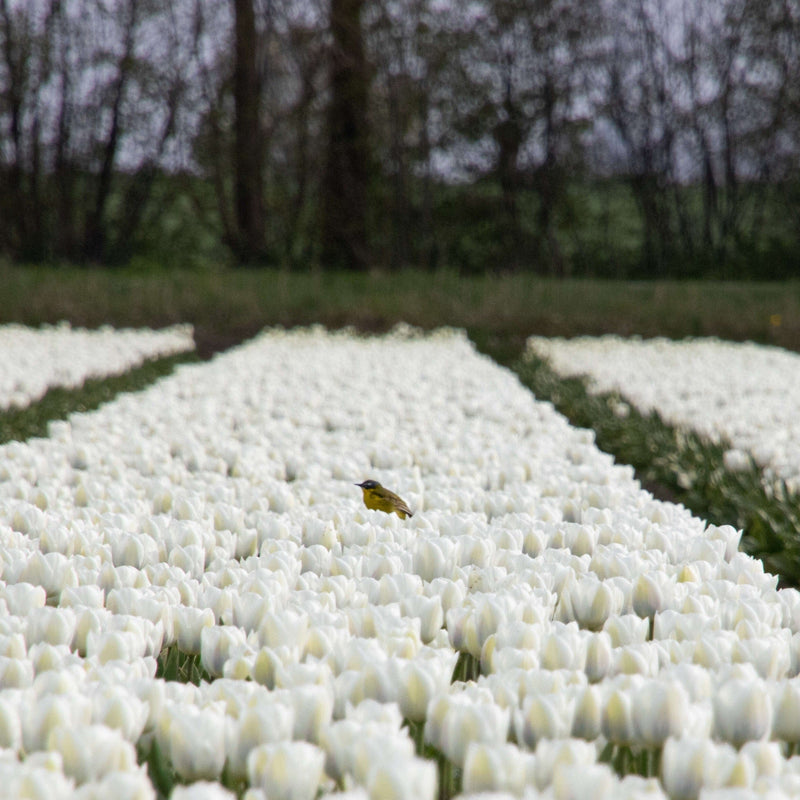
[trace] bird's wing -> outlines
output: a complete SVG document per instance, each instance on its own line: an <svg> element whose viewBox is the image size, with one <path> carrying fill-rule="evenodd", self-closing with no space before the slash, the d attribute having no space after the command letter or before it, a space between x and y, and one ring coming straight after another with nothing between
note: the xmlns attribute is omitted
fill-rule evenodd
<svg viewBox="0 0 800 800"><path fill-rule="evenodd" d="M398 509L404 513L409 517L413 517L413 514L406 503L401 500L397 505Z"/></svg>
<svg viewBox="0 0 800 800"><path fill-rule="evenodd" d="M411 517L413 515L406 503L401 497L392 491L385 488L385 487L381 487L378 491L381 496L388 500L392 501L396 508Z"/></svg>

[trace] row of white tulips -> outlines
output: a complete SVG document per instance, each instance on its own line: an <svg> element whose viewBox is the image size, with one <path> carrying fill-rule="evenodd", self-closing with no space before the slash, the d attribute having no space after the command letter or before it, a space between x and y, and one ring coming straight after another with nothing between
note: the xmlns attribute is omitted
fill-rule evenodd
<svg viewBox="0 0 800 800"><path fill-rule="evenodd" d="M191 325L178 325L160 330L140 329L113 329L107 326L94 330L74 328L65 322L55 326L46 326L36 329L17 324L0 325L0 410L16 407L22 408L39 399L52 387L76 388L82 385L86 379L120 374L152 358L170 355L194 349L193 333Z"/></svg>
<svg viewBox="0 0 800 800"><path fill-rule="evenodd" d="M143 393L121 397L96 412L51 425L50 437L0 447L0 777L30 797L151 798L155 791L136 754L160 753L186 786L172 792L179 800L230 797L220 780L246 781L248 798L312 798L320 791L356 798L434 798L437 791L437 762L418 756L414 739L420 735L462 772L464 793L492 791L533 798L609 797L792 796L798 789L800 759L789 754L800 735L800 593L781 589L757 561L737 552L738 531L710 525L643 492L627 469L596 449L590 433L572 428L546 403L537 403L512 375L476 354L462 335L448 330L424 338L407 331L372 339L313 331L269 333L204 365L185 366ZM156 657L167 645L198 655L213 681L196 686L155 679ZM367 476L398 490L416 513L408 521L364 509L355 482ZM625 755L661 757L661 780L618 776L601 758ZM478 681L449 683L459 652L481 661Z"/></svg>
<svg viewBox="0 0 800 800"><path fill-rule="evenodd" d="M793 489L800 489L800 423L792 400L800 390L800 355L779 348L751 343L732 343L711 338L682 340L627 338L609 335L598 337L579 337L571 339L532 337L527 341L529 349L548 360L558 373L565 376L586 376L590 391L597 393L618 393L642 413L656 412L669 424L693 430L713 441L725 440L733 444L724 457L726 468L736 470L746 468L752 460L764 470L767 477L784 480ZM626 414L626 402L617 405L620 414Z"/></svg>

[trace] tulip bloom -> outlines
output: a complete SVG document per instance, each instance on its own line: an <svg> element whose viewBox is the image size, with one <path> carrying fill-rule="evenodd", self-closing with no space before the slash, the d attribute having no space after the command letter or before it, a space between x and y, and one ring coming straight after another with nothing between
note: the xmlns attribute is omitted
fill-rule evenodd
<svg viewBox="0 0 800 800"><path fill-rule="evenodd" d="M250 752L247 761L248 780L252 786L262 789L267 797L276 800L313 800L317 795L323 772L325 756L322 750L309 743L295 741L261 745Z"/></svg>
<svg viewBox="0 0 800 800"><path fill-rule="evenodd" d="M714 732L717 737L736 746L740 746L746 742L761 739L768 735L771 729L773 716L771 699L763 683L759 680L731 679L721 686L716 692L713 698L714 720Z"/></svg>

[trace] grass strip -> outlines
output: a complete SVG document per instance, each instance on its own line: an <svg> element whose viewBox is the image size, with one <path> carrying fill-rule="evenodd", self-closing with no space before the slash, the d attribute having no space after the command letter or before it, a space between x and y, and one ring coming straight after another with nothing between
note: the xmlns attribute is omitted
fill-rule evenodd
<svg viewBox="0 0 800 800"><path fill-rule="evenodd" d="M90 411L115 398L118 393L138 391L145 388L160 378L172 373L177 365L200 360L194 352L185 352L161 358L152 359L125 373L118 375L86 380L80 388L53 387L39 400L21 409L11 408L0 413L0 444L14 440L23 441L29 438L46 436L48 432L48 423L53 420L65 419L72 413Z"/></svg>
<svg viewBox="0 0 800 800"><path fill-rule="evenodd" d="M159 327L188 321L194 325L196 346L203 357L248 338L267 326L322 324L331 329L352 326L363 332L382 332L402 321L428 330L444 325L490 329L505 335L598 335L604 333L679 338L689 336L717 336L734 341L747 340L769 343L800 351L800 282L670 281L636 281L544 278L525 272L466 276L454 271L409 269L396 272L357 273L340 270L289 271L277 269L140 272L136 270L4 265L0 260L0 323L13 321L31 325L69 320L73 326Z"/></svg>

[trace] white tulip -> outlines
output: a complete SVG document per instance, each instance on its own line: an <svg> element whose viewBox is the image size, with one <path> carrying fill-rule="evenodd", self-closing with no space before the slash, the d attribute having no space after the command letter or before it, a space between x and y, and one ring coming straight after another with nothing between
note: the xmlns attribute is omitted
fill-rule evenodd
<svg viewBox="0 0 800 800"><path fill-rule="evenodd" d="M621 646L614 651L614 664L613 671L617 673L649 677L657 675L660 665L660 649L657 642L643 642L643 643Z"/></svg>
<svg viewBox="0 0 800 800"><path fill-rule="evenodd" d="M671 800L695 800L703 792L719 787L727 780L735 761L735 752L728 746L715 744L707 739L671 738L666 741L663 749L661 765L661 776L664 787Z"/></svg>
<svg viewBox="0 0 800 800"><path fill-rule="evenodd" d="M509 792L517 796L522 794L528 779L528 774L533 771L534 756L522 751L513 744L490 745L472 742L468 747L463 772L463 789L465 793L490 792Z"/></svg>
<svg viewBox="0 0 800 800"><path fill-rule="evenodd" d="M274 744L263 744L251 751L247 761L248 780L252 786L262 789L266 796L275 800L312 800L317 795L323 772L324 754L320 749L306 742L283 742Z"/></svg>
<svg viewBox="0 0 800 800"><path fill-rule="evenodd" d="M170 800L235 800L235 794L227 789L218 784L204 781L199 781L187 786L183 786L177 785L172 791L170 795Z"/></svg>
<svg viewBox="0 0 800 800"><path fill-rule="evenodd" d="M63 608L84 608L88 607L93 608L102 608L104 604L104 593L101 587L94 585L83 584L75 587L67 587L62 591L60 599L60 606Z"/></svg>
<svg viewBox="0 0 800 800"><path fill-rule="evenodd" d="M87 783L77 788L72 796L73 800L106 800L112 796L115 800L156 800L156 795L147 773L146 768L142 766L138 769L129 770L124 772L111 772L99 779ZM171 797L175 797L174 790Z"/></svg>
<svg viewBox="0 0 800 800"><path fill-rule="evenodd" d="M227 626L219 626L203 627L201 634L200 656L203 667L213 676L222 676L226 662L242 653L247 648L246 634L241 628Z"/></svg>
<svg viewBox="0 0 800 800"><path fill-rule="evenodd" d="M622 689L614 689L607 695L602 717L602 730L604 735L608 740L616 745L624 746L633 744L635 740L635 732L633 718L633 699L631 693Z"/></svg>
<svg viewBox="0 0 800 800"><path fill-rule="evenodd" d="M193 655L199 654L201 650L202 634L205 629L211 627L215 624L214 612L209 609L203 609L187 606L176 606L173 610L173 617L178 647L182 652Z"/></svg>
<svg viewBox="0 0 800 800"><path fill-rule="evenodd" d="M274 601L255 592L244 591L236 595L233 602L233 624L243 629L249 633L257 629L265 615L274 609Z"/></svg>
<svg viewBox="0 0 800 800"><path fill-rule="evenodd" d="M230 745L228 749L228 765L233 776L244 777L247 771L247 759L251 751L259 744L290 740L292 736L295 715L294 708L285 703L269 700L247 709L230 727Z"/></svg>
<svg viewBox="0 0 800 800"><path fill-rule="evenodd" d="M734 641L731 653L731 659L733 663L749 663L754 665L760 677L771 680L779 680L787 677L790 669L791 662L787 638L782 636L766 636L759 638L754 638Z"/></svg>
<svg viewBox="0 0 800 800"><path fill-rule="evenodd" d="M70 609L45 607L31 610L26 619L26 641L29 646L38 642L46 642L53 645L65 644L69 645L72 641L76 625L76 614Z"/></svg>
<svg viewBox="0 0 800 800"><path fill-rule="evenodd" d="M370 723L363 724L356 722L361 728L360 734L350 743L349 752L341 763L347 764L347 770L358 784L367 785L376 765L407 765L411 767L416 760L413 741L404 733L393 729L389 725Z"/></svg>
<svg viewBox="0 0 800 800"><path fill-rule="evenodd" d="M571 769L582 770L595 764L597 752L593 743L573 739L551 740L542 740L537 744L533 766L536 786L542 791L550 786L553 781L556 771L560 769Z"/></svg>
<svg viewBox="0 0 800 800"><path fill-rule="evenodd" d="M696 641L705 631L719 630L719 620L711 618L704 614L694 612L681 612L671 609L667 609L655 614L653 628L653 638L657 640L674 639L680 641Z"/></svg>
<svg viewBox="0 0 800 800"><path fill-rule="evenodd" d="M93 722L98 723L119 731L126 740L135 744L141 735L148 718L148 705L138 697L122 686L105 686L101 685L91 698L93 707L92 716Z"/></svg>
<svg viewBox="0 0 800 800"><path fill-rule="evenodd" d="M205 585L198 593L198 605L210 608L213 612L217 624L226 625L230 625L233 620L233 609L235 594L230 588L219 588L215 586Z"/></svg>
<svg viewBox="0 0 800 800"><path fill-rule="evenodd" d="M63 774L60 755L56 752L32 753L21 763L14 762L0 762L0 784L4 796L10 798L25 798L25 800L71 800L74 796L74 781Z"/></svg>
<svg viewBox="0 0 800 800"><path fill-rule="evenodd" d="M143 657L147 649L147 642L142 632L131 630L126 631L116 630L107 630L96 633L89 630L86 641L86 651L88 657L96 657L101 664L114 660L119 660L129 662Z"/></svg>
<svg viewBox="0 0 800 800"><path fill-rule="evenodd" d="M25 751L29 752L47 749L50 733L59 728L70 729L80 725L89 725L91 710L87 700L73 695L50 694L39 698L35 703L25 704L21 710L23 744Z"/></svg>
<svg viewBox="0 0 800 800"><path fill-rule="evenodd" d="M713 697L714 721L714 732L717 737L736 746L740 746L746 742L763 738L770 733L772 722L772 701L766 689L761 681L748 681L740 679L731 679L718 688Z"/></svg>
<svg viewBox="0 0 800 800"><path fill-rule="evenodd" d="M123 739L119 732L100 725L59 727L50 730L47 740L47 748L58 752L62 755L64 772L81 784L91 780L97 780L111 773L131 771L137 766L135 749L131 743Z"/></svg>
<svg viewBox="0 0 800 800"><path fill-rule="evenodd" d="M10 699L0 696L0 748L18 752L22 749L22 726L18 704L14 702Z"/></svg>
<svg viewBox="0 0 800 800"><path fill-rule="evenodd" d="M663 610L669 601L673 582L665 575L659 572L651 573L646 572L639 575L634 584L632 602L634 611L638 616L651 618Z"/></svg>
<svg viewBox="0 0 800 800"><path fill-rule="evenodd" d="M662 747L667 738L681 736L686 728L689 712L689 697L681 684L654 679L647 681L636 690L632 705L634 736L636 742L648 748Z"/></svg>
<svg viewBox="0 0 800 800"><path fill-rule="evenodd" d="M730 525L715 526L710 524L705 531L705 535L712 539L723 541L725 545L724 557L725 561L731 561L738 552L741 538L743 532Z"/></svg>
<svg viewBox="0 0 800 800"><path fill-rule="evenodd" d="M155 626L160 624L163 636L169 643L174 639L173 608L172 604L163 597L155 596L151 590L143 590L129 587L111 590L106 599L106 606L109 610L118 615L130 615L147 620ZM160 648L160 640L151 650Z"/></svg>
<svg viewBox="0 0 800 800"><path fill-rule="evenodd" d="M433 700L429 708L425 731L425 738L445 753L448 759L458 766L463 765L468 745L472 742L498 744L505 742L508 734L510 718L510 711L491 703L473 703L465 697L456 695L447 697L443 707L436 704L437 700ZM442 718L434 722L431 715Z"/></svg>
<svg viewBox="0 0 800 800"><path fill-rule="evenodd" d="M541 664L544 669L559 670L557 669L583 670L586 663L586 651L588 639L576 626L574 622L570 625L557 624L552 634L543 638L541 649Z"/></svg>
<svg viewBox="0 0 800 800"><path fill-rule="evenodd" d="M366 783L367 789L370 797L388 800L433 800L437 797L438 779L436 766L433 762L418 758L412 758L400 762L387 759L377 761L370 770Z"/></svg>
<svg viewBox="0 0 800 800"><path fill-rule="evenodd" d="M420 619L421 624L420 635L423 642L427 644L433 640L441 629L444 623L444 613L441 598L437 596L429 598L419 595L413 595L403 599L401 604L404 615Z"/></svg>
<svg viewBox="0 0 800 800"><path fill-rule="evenodd" d="M778 742L752 741L743 745L739 752L740 756L746 758L752 763L755 775L759 777L777 778L783 773L785 761L781 752L781 746Z"/></svg>
<svg viewBox="0 0 800 800"><path fill-rule="evenodd" d="M430 700L438 692L444 690L450 678L446 674L446 670L438 669L436 664L419 660L414 660L406 663L399 671L398 702L401 710L406 719L416 722L424 721Z"/></svg>
<svg viewBox="0 0 800 800"><path fill-rule="evenodd" d="M723 665L731 663L734 644L738 638L730 631L704 632L695 644L693 660L696 664L710 671L718 671Z"/></svg>
<svg viewBox="0 0 800 800"><path fill-rule="evenodd" d="M783 681L776 686L777 691L773 697L774 713L772 731L772 738L793 743L800 741L800 685L795 681Z"/></svg>
<svg viewBox="0 0 800 800"><path fill-rule="evenodd" d="M600 581L594 578L582 578L567 584L562 590L555 618L563 622L576 621L580 627L595 631L601 629L609 618L620 613L623 607L624 597L621 589L606 581Z"/></svg>
<svg viewBox="0 0 800 800"><path fill-rule="evenodd" d="M355 777L359 758L359 747L365 743L374 743L377 750L390 750L398 732L396 728L379 723L361 721L356 719L348 718L331 724L322 733L320 743L326 753L326 771L337 783L343 783L348 775ZM361 759L362 765L368 769L371 751L367 750ZM406 742L411 745L409 740L405 737ZM413 754L413 743L410 752Z"/></svg>
<svg viewBox="0 0 800 800"><path fill-rule="evenodd" d="M609 634L613 648L627 645L644 643L647 639L649 623L646 618L641 618L633 614L610 616L603 626L603 630Z"/></svg>
<svg viewBox="0 0 800 800"><path fill-rule="evenodd" d="M603 705L601 691L595 686L588 686L576 694L574 712L570 737L591 741L597 739L601 732Z"/></svg>
<svg viewBox="0 0 800 800"><path fill-rule="evenodd" d="M479 659L483 643L479 637L477 615L473 610L453 607L446 614L446 625L451 646L457 651L469 653Z"/></svg>
<svg viewBox="0 0 800 800"><path fill-rule="evenodd" d="M614 773L607 764L594 764L582 766L578 770L572 765L566 765L562 763L554 769L552 788L554 800L580 800L589 796L597 800L611 799L618 797L618 782Z"/></svg>
<svg viewBox="0 0 800 800"><path fill-rule="evenodd" d="M136 641L133 652L138 652L141 641L143 648L142 656L158 656L162 648L164 637L164 625L160 619L155 623L143 616L123 614L114 614L108 618L109 622L106 627L111 630L134 634Z"/></svg>
<svg viewBox="0 0 800 800"><path fill-rule="evenodd" d="M14 658L0 657L0 684L5 688L24 688L32 685L34 678L34 665L32 661L27 658Z"/></svg>
<svg viewBox="0 0 800 800"><path fill-rule="evenodd" d="M432 596L439 596L441 600L443 610L446 616L450 608L457 608L463 605L466 595L466 588L463 582L459 580L452 580L445 577L436 577L427 586L428 590ZM415 568L416 574L422 574Z"/></svg>
<svg viewBox="0 0 800 800"><path fill-rule="evenodd" d="M74 564L64 555L56 552L44 553L35 550L30 556L26 565L18 579L21 582L25 582L41 586L49 597L58 597L64 588L78 586L78 579Z"/></svg>
<svg viewBox="0 0 800 800"><path fill-rule="evenodd" d="M282 647L299 647L302 651L309 628L309 619L308 614L291 609L285 609L278 612L267 611L263 616L259 629L259 636L262 646L273 648Z"/></svg>
<svg viewBox="0 0 800 800"><path fill-rule="evenodd" d="M321 733L331 720L333 711L334 699L330 687L318 685L302 685L286 691L294 710L294 723L293 738L317 743L320 739Z"/></svg>
<svg viewBox="0 0 800 800"><path fill-rule="evenodd" d="M43 586L25 582L18 579L15 583L0 588L0 596L6 603L11 614L18 616L25 617L34 609L44 607L47 599L47 592Z"/></svg>
<svg viewBox="0 0 800 800"><path fill-rule="evenodd" d="M549 694L531 695L525 698L521 710L516 717L516 740L533 749L541 739L559 739L569 737L573 724L574 698L562 692Z"/></svg>
<svg viewBox="0 0 800 800"><path fill-rule="evenodd" d="M14 633L0 636L0 657L7 657L15 659L24 659L27 654L27 648L24 636L20 633Z"/></svg>
<svg viewBox="0 0 800 800"><path fill-rule="evenodd" d="M190 705L169 704L164 708L159 719L156 734L159 743L177 775L185 781L206 780L215 780L220 776L225 762L226 721L224 716L213 708L199 709Z"/></svg>
<svg viewBox="0 0 800 800"><path fill-rule="evenodd" d="M586 643L586 652L585 671L588 679L593 683L601 681L611 670L614 660L611 637L606 631L591 634Z"/></svg>

